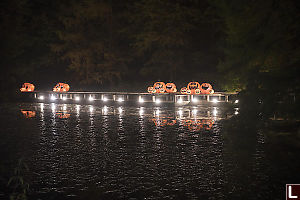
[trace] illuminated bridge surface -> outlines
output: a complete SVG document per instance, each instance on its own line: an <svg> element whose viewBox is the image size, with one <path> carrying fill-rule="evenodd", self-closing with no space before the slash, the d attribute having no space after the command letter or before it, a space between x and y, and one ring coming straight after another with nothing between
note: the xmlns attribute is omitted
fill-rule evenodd
<svg viewBox="0 0 300 200"><path fill-rule="evenodd" d="M29 96L36 101L41 102L50 102L73 103L90 103L88 104L97 103L105 104L114 103L126 103L126 102L142 104L166 104L185 105L207 103L230 102L234 102L236 99L236 93L231 93L219 92L212 94L202 94L192 95L176 93L172 94L164 93L159 94L145 93L136 93L114 92L68 92L64 93L50 92L32 92L23 94Z"/></svg>
<svg viewBox="0 0 300 200"><path fill-rule="evenodd" d="M2 114L0 118L3 124L0 136L0 151L6 158L0 163L6 166L14 166L21 157L31 170L24 177L30 184L31 193L29 199L161 199L266 199L265 197L272 199L279 199L281 193L285 195L285 180L292 181L291 177L297 177L299 165L295 165L295 170L284 170L287 162L274 162L269 158L287 155L286 150L291 157L294 152L276 145L268 144L261 131L251 132L246 131L234 133L233 129L229 129L225 121L240 113L238 107L228 110L221 104L201 106L181 106L171 107L157 106L149 107L116 105L112 106L102 105L88 105L56 103L25 103L19 104L0 105ZM0 196L7 195L0 190Z"/></svg>

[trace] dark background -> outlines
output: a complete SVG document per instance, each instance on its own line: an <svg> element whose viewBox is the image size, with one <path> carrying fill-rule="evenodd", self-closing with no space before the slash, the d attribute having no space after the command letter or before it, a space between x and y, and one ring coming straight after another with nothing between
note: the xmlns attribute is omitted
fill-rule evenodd
<svg viewBox="0 0 300 200"><path fill-rule="evenodd" d="M255 1L232 0L228 1L178 0L131 0L125 1L109 0L105 1L87 0L83 1L35 0L3 0L0 4L0 34L1 40L0 55L2 101L14 99L23 83L28 82L33 83L37 90L51 90L57 82L66 82L71 86L71 90L121 91L146 91L146 87L159 80L167 82L171 81L176 83L178 88L186 86L189 81L210 82L216 91L252 91L260 93L281 96L299 93L299 60L300 56L299 43L299 0L275 0Z"/></svg>

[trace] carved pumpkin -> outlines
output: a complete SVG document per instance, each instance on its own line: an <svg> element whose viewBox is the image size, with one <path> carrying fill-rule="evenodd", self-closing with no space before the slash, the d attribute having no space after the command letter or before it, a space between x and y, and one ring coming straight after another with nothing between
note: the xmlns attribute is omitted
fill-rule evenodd
<svg viewBox="0 0 300 200"><path fill-rule="evenodd" d="M154 88L152 87L148 87L148 93L152 93Z"/></svg>
<svg viewBox="0 0 300 200"><path fill-rule="evenodd" d="M198 91L200 88L200 84L197 82L190 82L187 87L188 90L190 90L190 93L188 94L196 94L198 93L199 95L200 93L200 91ZM196 91L197 89L197 93L196 93Z"/></svg>
<svg viewBox="0 0 300 200"><path fill-rule="evenodd" d="M214 92L214 90L213 90L211 85L208 83L202 83L200 87L200 90L202 94L213 94Z"/></svg>
<svg viewBox="0 0 300 200"><path fill-rule="evenodd" d="M182 87L180 91L181 93L182 94L186 94L187 93L187 89L188 88L184 87L183 88Z"/></svg>
<svg viewBox="0 0 300 200"><path fill-rule="evenodd" d="M21 86L23 87L19 89L21 90L19 91L24 92L33 92L35 87L33 84L29 83L25 83Z"/></svg>
<svg viewBox="0 0 300 200"><path fill-rule="evenodd" d="M67 84L63 83L58 83L53 89L54 92L68 92L70 88L71 87Z"/></svg>
<svg viewBox="0 0 300 200"><path fill-rule="evenodd" d="M164 93L166 90L166 86L164 82L156 82L153 87L153 89L152 93Z"/></svg>
<svg viewBox="0 0 300 200"><path fill-rule="evenodd" d="M176 85L173 83L167 83L166 86L166 92L169 93L176 93L177 92Z"/></svg>

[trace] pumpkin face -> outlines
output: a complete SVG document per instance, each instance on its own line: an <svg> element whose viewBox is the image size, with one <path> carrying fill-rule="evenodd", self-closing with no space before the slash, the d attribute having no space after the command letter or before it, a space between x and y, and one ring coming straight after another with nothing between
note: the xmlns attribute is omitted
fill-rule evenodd
<svg viewBox="0 0 300 200"><path fill-rule="evenodd" d="M214 92L214 90L213 90L211 85L208 83L202 83L200 87L200 90L202 94L213 94Z"/></svg>
<svg viewBox="0 0 300 200"><path fill-rule="evenodd" d="M182 94L186 94L187 93L187 89L188 88L184 87L183 88L182 87L180 91L181 93Z"/></svg>
<svg viewBox="0 0 300 200"><path fill-rule="evenodd" d="M156 82L153 87L153 92L151 93L164 93L166 90L166 86L164 82Z"/></svg>
<svg viewBox="0 0 300 200"><path fill-rule="evenodd" d="M187 87L188 90L190 90L190 94L196 94L196 90L199 89L200 89L200 84L197 82L190 82Z"/></svg>
<svg viewBox="0 0 300 200"><path fill-rule="evenodd" d="M177 92L176 85L173 83L167 83L166 86L166 92L169 93L176 93Z"/></svg>
<svg viewBox="0 0 300 200"><path fill-rule="evenodd" d="M35 87L33 84L29 83L25 83L21 86L23 87L19 89L21 90L19 91L24 92L33 92Z"/></svg>
<svg viewBox="0 0 300 200"><path fill-rule="evenodd" d="M67 84L63 83L58 83L53 89L54 92L68 92L70 88L71 87Z"/></svg>
<svg viewBox="0 0 300 200"><path fill-rule="evenodd" d="M153 87L148 87L148 91L147 89L148 93L152 93L153 91Z"/></svg>

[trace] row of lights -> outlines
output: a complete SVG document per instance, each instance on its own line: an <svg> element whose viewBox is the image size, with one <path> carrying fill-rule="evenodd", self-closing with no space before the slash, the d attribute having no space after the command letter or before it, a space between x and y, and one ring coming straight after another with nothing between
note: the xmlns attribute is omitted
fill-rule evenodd
<svg viewBox="0 0 300 200"><path fill-rule="evenodd" d="M53 101L55 101L57 98L53 95L51 95L50 99ZM87 99L90 101L94 101L95 99L91 96ZM124 99L120 97L120 98L117 99L118 102L123 102L124 100ZM139 100L140 103L144 103L144 99L140 97ZM39 96L38 99L43 100L46 98L43 96ZM103 97L102 101L106 102L107 101L109 100L105 97ZM80 101L80 97L76 96L78 97L75 97L75 101ZM155 103L159 104L161 102L158 98L156 101L155 99ZM65 97L64 97L61 99L65 101L68 99Z"/></svg>
<svg viewBox="0 0 300 200"><path fill-rule="evenodd" d="M177 101L177 103L181 104L182 103L183 103L182 97L181 99L180 97ZM212 99L211 103L217 103L220 102L216 99ZM54 101L54 100L58 99L53 95L51 95L50 99ZM125 100L121 97L117 99L118 102L122 102ZM140 103L144 103L144 99L140 97L139 96L139 101ZM155 102L156 104L160 104L161 103L160 99L156 99ZM197 101L198 103L198 99L194 98L192 98L192 102L196 103ZM89 98L89 101L93 101L95 100L91 95ZM80 101L80 97L76 96L78 97L75 97L75 101ZM44 100L44 96L39 96L38 99L43 100ZM108 101L107 97L106 99L104 96L102 100L105 102ZM237 104L239 101L240 100L235 100L234 104L235 103ZM63 97L62 100L67 100L67 98L65 97Z"/></svg>

